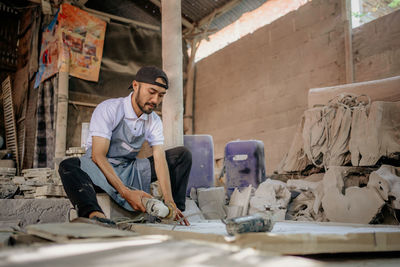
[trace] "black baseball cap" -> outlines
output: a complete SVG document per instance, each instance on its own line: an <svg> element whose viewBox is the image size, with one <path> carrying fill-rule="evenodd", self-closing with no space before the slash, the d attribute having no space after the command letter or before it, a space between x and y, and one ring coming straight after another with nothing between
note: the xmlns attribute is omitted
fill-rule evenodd
<svg viewBox="0 0 400 267"><path fill-rule="evenodd" d="M153 66L145 66L140 68L137 72L134 80L138 82L142 82L151 84L155 85L168 89L168 78L164 71L157 67ZM163 79L164 83L160 83L155 80L159 78ZM133 89L132 83L129 87L129 89Z"/></svg>

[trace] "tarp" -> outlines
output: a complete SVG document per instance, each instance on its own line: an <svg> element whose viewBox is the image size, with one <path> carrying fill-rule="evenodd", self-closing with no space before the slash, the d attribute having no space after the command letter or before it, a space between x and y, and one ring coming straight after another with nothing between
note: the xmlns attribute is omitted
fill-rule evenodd
<svg viewBox="0 0 400 267"><path fill-rule="evenodd" d="M129 92L128 87L134 78L134 76L139 68L144 65L154 65L162 68L162 61L161 32L128 25L124 25L117 23L110 22L107 26L102 60L98 82L91 82L71 77L69 84L69 91L98 95L108 97L126 96Z"/></svg>

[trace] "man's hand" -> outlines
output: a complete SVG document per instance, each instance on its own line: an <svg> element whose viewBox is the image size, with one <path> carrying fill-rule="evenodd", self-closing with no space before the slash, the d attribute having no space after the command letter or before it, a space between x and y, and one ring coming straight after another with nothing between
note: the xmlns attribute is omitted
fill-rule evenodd
<svg viewBox="0 0 400 267"><path fill-rule="evenodd" d="M191 225L190 224L186 218L184 216L181 211L177 208L175 203L172 201L166 201L166 205L175 212L173 214L175 220L180 222L181 225L185 224L187 226Z"/></svg>
<svg viewBox="0 0 400 267"><path fill-rule="evenodd" d="M190 224L186 218L184 216L181 211L177 208L176 209L176 215L175 220L180 221L180 224L183 225L183 223L187 226L191 225ZM183 221L180 220L183 219Z"/></svg>
<svg viewBox="0 0 400 267"><path fill-rule="evenodd" d="M142 202L142 198L151 198L153 197L149 194L143 191L139 190L134 190L128 189L124 191L123 195L121 195L130 205L134 210L137 210L142 212L146 212L146 210Z"/></svg>

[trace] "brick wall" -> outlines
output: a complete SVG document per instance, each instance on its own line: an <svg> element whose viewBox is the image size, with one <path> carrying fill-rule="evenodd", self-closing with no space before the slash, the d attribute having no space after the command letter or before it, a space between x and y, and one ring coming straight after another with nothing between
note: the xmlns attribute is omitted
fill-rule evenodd
<svg viewBox="0 0 400 267"><path fill-rule="evenodd" d="M355 73L355 79L359 82L385 78L400 75L400 9L392 13L354 29L353 32L353 50Z"/></svg>
<svg viewBox="0 0 400 267"><path fill-rule="evenodd" d="M268 174L273 172L289 148L296 125L307 106L307 94L309 88L336 85L345 82L343 25L341 21L341 0L315 0L246 36L197 63L197 70L195 96L195 134L211 134L214 139L216 159L223 158L225 143L237 139L258 139L264 142Z"/></svg>

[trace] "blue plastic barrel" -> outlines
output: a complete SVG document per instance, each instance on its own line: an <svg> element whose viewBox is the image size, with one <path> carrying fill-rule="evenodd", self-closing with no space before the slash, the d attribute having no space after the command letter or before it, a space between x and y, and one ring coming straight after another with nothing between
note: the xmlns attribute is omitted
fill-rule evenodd
<svg viewBox="0 0 400 267"><path fill-rule="evenodd" d="M186 195L189 196L192 187L197 188L208 188L214 186L214 149L212 136L208 135L184 135L184 146L190 150L192 154L192 166L189 178Z"/></svg>
<svg viewBox="0 0 400 267"><path fill-rule="evenodd" d="M236 187L237 188L242 189L251 185L255 188L257 188L259 184L265 181L265 164L264 145L262 141L254 140L240 140L227 143L225 150L226 183L227 193L228 197L230 197Z"/></svg>

